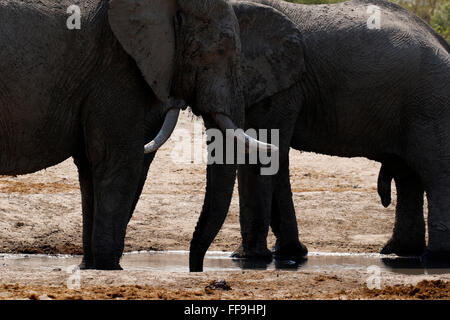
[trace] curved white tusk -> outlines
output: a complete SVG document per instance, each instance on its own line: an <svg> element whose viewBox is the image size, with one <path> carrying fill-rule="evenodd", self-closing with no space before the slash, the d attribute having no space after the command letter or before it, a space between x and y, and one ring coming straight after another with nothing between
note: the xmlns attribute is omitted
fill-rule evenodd
<svg viewBox="0 0 450 320"><path fill-rule="evenodd" d="M157 151L170 137L174 130L178 121L180 110L179 108L173 108L168 110L166 114L164 123L160 131L154 140L153 140L144 147L144 153L147 154Z"/></svg>
<svg viewBox="0 0 450 320"><path fill-rule="evenodd" d="M278 147L272 144L268 144L255 139L248 135L244 133L244 131L237 127L229 117L223 114L213 114L213 118L222 130L226 132L227 128L228 129L234 130L234 135L238 141L245 144L246 150L256 151L261 150L268 152L278 152Z"/></svg>

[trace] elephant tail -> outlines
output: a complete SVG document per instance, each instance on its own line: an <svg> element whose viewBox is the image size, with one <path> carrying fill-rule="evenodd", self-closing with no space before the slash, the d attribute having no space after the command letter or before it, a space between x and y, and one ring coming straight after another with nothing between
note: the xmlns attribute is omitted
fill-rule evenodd
<svg viewBox="0 0 450 320"><path fill-rule="evenodd" d="M391 184L393 177L393 176L385 164L382 164L379 174L378 181L378 193L380 197L383 206L386 208L391 204Z"/></svg>

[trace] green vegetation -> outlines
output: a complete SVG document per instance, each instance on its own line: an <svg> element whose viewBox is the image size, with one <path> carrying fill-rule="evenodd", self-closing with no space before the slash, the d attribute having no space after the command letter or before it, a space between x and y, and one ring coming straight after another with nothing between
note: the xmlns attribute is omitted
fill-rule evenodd
<svg viewBox="0 0 450 320"><path fill-rule="evenodd" d="M389 0L396 3L411 11L423 19L437 31L450 43L450 4L449 0ZM287 0L285 1L306 4L317 4L332 3L343 2L343 0Z"/></svg>

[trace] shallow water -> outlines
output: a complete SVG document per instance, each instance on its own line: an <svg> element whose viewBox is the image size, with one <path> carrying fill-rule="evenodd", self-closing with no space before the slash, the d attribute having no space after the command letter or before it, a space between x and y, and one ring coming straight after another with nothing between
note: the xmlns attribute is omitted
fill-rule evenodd
<svg viewBox="0 0 450 320"><path fill-rule="evenodd" d="M224 271L255 270L271 270L312 271L320 272L325 271L367 270L371 268L378 267L377 271L386 271L410 275L450 273L450 265L424 263L419 257L404 258L375 254L330 253L322 252L311 252L304 261L296 262L288 260L284 261L249 261L231 258L229 252L208 252L205 258L204 271ZM158 271L179 272L188 272L189 253L185 251L165 251L161 252L140 252L124 254L120 265L126 270ZM22 255L0 254L0 267L5 268L11 268L28 270L37 269L42 271L66 268L80 263L82 256L56 255Z"/></svg>

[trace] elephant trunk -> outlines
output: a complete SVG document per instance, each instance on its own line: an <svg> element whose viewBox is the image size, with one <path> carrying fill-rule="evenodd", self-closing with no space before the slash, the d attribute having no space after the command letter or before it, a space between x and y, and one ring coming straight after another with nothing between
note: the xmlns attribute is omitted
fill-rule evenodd
<svg viewBox="0 0 450 320"><path fill-rule="evenodd" d="M202 210L191 242L189 263L191 272L199 272L203 271L203 263L204 257L209 247L220 230L226 218L230 205L233 193L237 170L236 162L233 164L209 164L207 168L207 181L205 198ZM278 147L261 142L245 134L234 122L230 117L221 113L212 113L211 116L214 121L222 131L233 130L234 138L240 143L244 143L247 150L257 151L261 149L269 151L276 151ZM222 154L226 155L226 144L222 144Z"/></svg>
<svg viewBox="0 0 450 320"><path fill-rule="evenodd" d="M219 79L215 76L208 77L204 74L199 86L203 90L196 95L198 101L196 105L203 114L207 114L211 117L205 119L206 128L220 128L225 134L225 138L229 134L228 130L233 130L234 139L245 144L246 150L258 150L258 148L266 150L275 150L276 147L258 141L245 134L242 129L245 124L245 101L241 81L240 64L236 61L232 68L225 68L227 72L220 73L216 72L213 74L228 74L228 76ZM207 166L207 181L205 198L201 213L191 242L189 264L191 272L203 272L203 263L204 257L209 247L220 230L227 216L233 193L237 171L237 160L230 164L224 160L223 164L214 163ZM232 158L237 159L236 155L228 155L227 144L223 142L221 154L228 159ZM219 154L216 148L215 155Z"/></svg>
<svg viewBox="0 0 450 320"><path fill-rule="evenodd" d="M224 222L228 212L233 192L235 182L237 166L224 164L210 164L207 168L207 181L205 201L191 242L190 249L189 265L191 272L199 272L203 271L203 259L209 247L221 228Z"/></svg>

